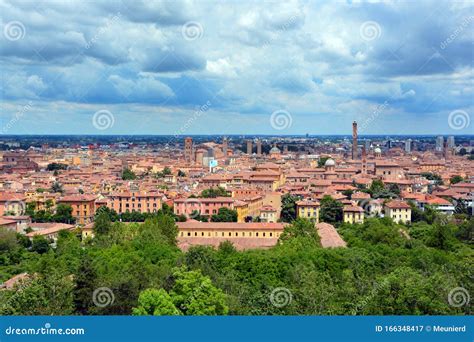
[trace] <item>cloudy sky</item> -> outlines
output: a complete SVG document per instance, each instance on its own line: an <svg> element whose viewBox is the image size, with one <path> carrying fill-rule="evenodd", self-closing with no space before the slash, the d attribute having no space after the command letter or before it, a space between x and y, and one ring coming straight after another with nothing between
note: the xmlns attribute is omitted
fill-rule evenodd
<svg viewBox="0 0 474 342"><path fill-rule="evenodd" d="M91 1L0 1L0 35L1 83L0 134L306 134L350 134L352 120L357 120L362 134L474 134L474 86L473 82L474 38L474 2L432 1L337 2L315 1Z"/></svg>

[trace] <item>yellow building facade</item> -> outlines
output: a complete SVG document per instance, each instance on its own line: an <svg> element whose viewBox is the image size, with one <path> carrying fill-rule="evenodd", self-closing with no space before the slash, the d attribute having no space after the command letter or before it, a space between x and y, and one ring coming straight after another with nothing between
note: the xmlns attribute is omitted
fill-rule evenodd
<svg viewBox="0 0 474 342"><path fill-rule="evenodd" d="M344 223L355 224L360 224L364 223L364 211L361 207L355 206L345 206L343 209L343 221Z"/></svg>
<svg viewBox="0 0 474 342"><path fill-rule="evenodd" d="M297 207L297 217L306 218L319 224L320 206L319 202L315 201L309 201L305 200L307 201L299 201L296 203Z"/></svg>

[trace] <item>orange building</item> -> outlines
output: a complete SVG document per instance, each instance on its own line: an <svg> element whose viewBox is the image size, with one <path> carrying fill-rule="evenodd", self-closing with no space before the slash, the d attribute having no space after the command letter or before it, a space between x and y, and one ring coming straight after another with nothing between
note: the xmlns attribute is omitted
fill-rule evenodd
<svg viewBox="0 0 474 342"><path fill-rule="evenodd" d="M198 213L204 216L210 216L214 214L217 214L219 209L224 207L233 210L235 200L229 197L218 197L214 198L190 198L176 199L174 202L174 213L177 215L184 215L188 217L192 216L194 213Z"/></svg>
<svg viewBox="0 0 474 342"><path fill-rule="evenodd" d="M108 207L115 210L118 213L130 212L134 211L142 213L153 213L157 211L162 208L162 194L155 192L125 192L123 193L116 193L112 194L109 198Z"/></svg>
<svg viewBox="0 0 474 342"><path fill-rule="evenodd" d="M269 248L277 244L278 239L283 231L285 224L281 223L247 223L225 222L208 222L189 221L185 222L177 222L179 232L178 237L178 245L181 249L186 250L191 246L200 245L205 245L217 247L221 242L228 241L232 242L237 249Z"/></svg>
<svg viewBox="0 0 474 342"><path fill-rule="evenodd" d="M61 203L69 205L72 207L72 216L76 219L76 223L82 225L87 224L93 222L95 213L95 205L96 195L89 195L81 194L79 195L74 195L66 196L58 200L58 203Z"/></svg>

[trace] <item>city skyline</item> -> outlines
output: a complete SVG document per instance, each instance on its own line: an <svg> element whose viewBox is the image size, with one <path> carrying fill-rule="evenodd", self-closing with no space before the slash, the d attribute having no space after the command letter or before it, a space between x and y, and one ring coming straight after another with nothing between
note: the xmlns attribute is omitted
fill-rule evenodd
<svg viewBox="0 0 474 342"><path fill-rule="evenodd" d="M472 79L473 4L468 2L412 3L312 3L296 1L271 5L252 3L233 4L232 8L218 2L155 2L56 3L48 1L41 3L0 1L2 31L0 38L0 52L3 74L1 93L0 132L5 134L189 135L350 135L349 122L358 121L360 135L472 135L473 94Z"/></svg>

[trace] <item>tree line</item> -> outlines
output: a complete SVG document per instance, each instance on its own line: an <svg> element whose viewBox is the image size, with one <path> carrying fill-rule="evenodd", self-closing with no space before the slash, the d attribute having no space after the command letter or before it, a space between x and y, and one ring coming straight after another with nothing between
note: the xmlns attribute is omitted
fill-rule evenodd
<svg viewBox="0 0 474 342"><path fill-rule="evenodd" d="M276 246L267 250L237 251L230 242L224 242L217 248L198 245L182 252L177 246L178 232L175 217L162 211L140 223L113 222L104 214L95 225L93 238L83 238L79 231L61 231L56 243L44 249L44 243L32 242L23 236L1 228L0 233L0 282L23 272L28 274L27 279L12 290L0 289L0 313L4 315L277 315L424 315L471 314L471 306L451 306L448 296L452 289L460 287L473 294L472 244L473 218L460 221L437 216L432 223L420 221L407 226L395 223L387 218L370 218L362 225L340 224L339 232L348 244L348 248L325 249L320 246L319 237L312 222L299 218L286 227ZM286 302L275 305L275 290L286 289ZM98 290L108 290L108 297L94 297ZM106 298L105 304L96 301Z"/></svg>

